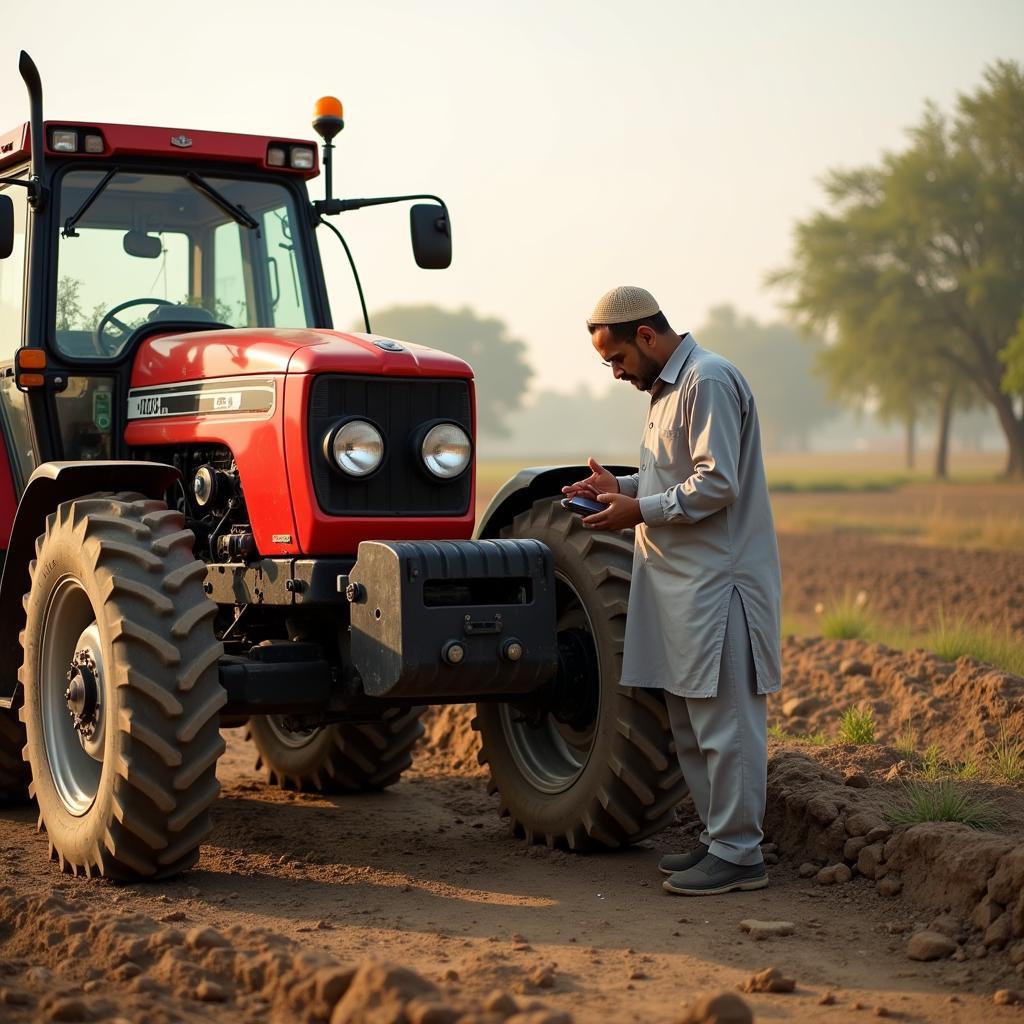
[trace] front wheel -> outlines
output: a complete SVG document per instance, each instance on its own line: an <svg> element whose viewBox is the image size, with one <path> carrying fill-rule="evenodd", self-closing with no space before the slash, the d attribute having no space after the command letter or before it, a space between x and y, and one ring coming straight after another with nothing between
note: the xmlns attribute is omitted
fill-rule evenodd
<svg viewBox="0 0 1024 1024"><path fill-rule="evenodd" d="M226 698L217 676L221 645L214 637L212 623L217 608L204 594L205 566L192 555L193 536L178 512L134 494L92 496L64 503L49 518L30 567L31 589L25 599L24 661L19 676L24 694L25 749L42 826L48 834L51 854L65 871L129 880L170 876L192 865L210 828L209 808L219 791L214 767L225 746L218 731L218 713Z"/></svg>
<svg viewBox="0 0 1024 1024"><path fill-rule="evenodd" d="M536 695L518 703L478 704L474 726L481 733L480 761L491 768L491 791L500 794L500 814L509 817L514 832L530 841L577 850L626 846L660 830L671 822L675 807L687 793L672 742L666 707L659 691L620 687L622 652L632 564L633 534L589 531L557 501L544 499L518 516L502 536L539 539L552 550L555 566L559 668L557 678Z"/></svg>

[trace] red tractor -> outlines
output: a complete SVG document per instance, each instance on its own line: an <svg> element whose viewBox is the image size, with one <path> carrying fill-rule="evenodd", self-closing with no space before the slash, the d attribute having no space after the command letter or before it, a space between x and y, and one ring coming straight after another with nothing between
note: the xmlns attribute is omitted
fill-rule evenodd
<svg viewBox="0 0 1024 1024"><path fill-rule="evenodd" d="M31 121L0 138L0 543L5 551L0 598L0 798L36 801L52 854L64 871L124 879L167 877L192 865L209 830L223 727L246 726L269 784L349 793L388 786L410 765L425 705L476 702L483 750L503 812L525 839L580 849L623 846L665 826L684 791L659 696L617 685L633 547L629 535L591 534L559 505L560 487L586 471L576 466L525 470L505 485L474 532L474 386L471 368L455 357L405 341L333 329L316 234L332 216L368 205L411 201L412 244L420 267L444 268L452 258L448 211L436 196L334 199L329 172L333 138L343 125L337 100L321 100L313 126L324 140L325 199L310 201L306 183L318 174L318 147L309 141L85 122L43 122L39 72L24 52L19 67L29 93Z"/></svg>

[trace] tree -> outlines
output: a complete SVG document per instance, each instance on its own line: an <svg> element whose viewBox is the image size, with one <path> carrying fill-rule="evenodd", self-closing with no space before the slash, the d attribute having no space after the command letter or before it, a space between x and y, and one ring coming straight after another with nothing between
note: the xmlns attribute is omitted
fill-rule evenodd
<svg viewBox="0 0 1024 1024"><path fill-rule="evenodd" d="M858 376L866 396L877 397L889 389L916 407L937 405L952 391L974 392L993 407L1008 444L1007 476L1024 477L1024 383L1015 370L1015 337L1024 307L1024 68L1012 62L998 62L985 71L984 83L974 94L961 96L951 121L929 104L905 151L886 154L878 167L829 172L824 183L832 212L820 212L797 226L794 265L772 278L793 288L792 307L805 323L829 333L833 342L826 360L848 368L858 360L865 364Z"/></svg>
<svg viewBox="0 0 1024 1024"><path fill-rule="evenodd" d="M472 366L476 377L478 426L482 433L503 438L508 432L506 417L520 407L533 372L526 360L526 344L508 336L506 324L496 318L480 317L467 306L454 312L430 305L403 306L398 305L373 313L371 323L375 333L432 347L460 357Z"/></svg>
<svg viewBox="0 0 1024 1024"><path fill-rule="evenodd" d="M711 309L707 323L695 334L698 342L730 359L745 375L755 395L766 449L808 449L813 429L829 418L832 413L823 385L814 373L815 356L823 345L820 338L812 335L802 336L790 326L780 323L764 325L749 317L742 317L728 304Z"/></svg>

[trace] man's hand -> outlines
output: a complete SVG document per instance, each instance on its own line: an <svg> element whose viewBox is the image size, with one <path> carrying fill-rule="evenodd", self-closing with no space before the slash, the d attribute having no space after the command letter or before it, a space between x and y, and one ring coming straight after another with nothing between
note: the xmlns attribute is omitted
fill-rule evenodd
<svg viewBox="0 0 1024 1024"><path fill-rule="evenodd" d="M630 528L642 522L640 504L637 499L617 493L598 493L595 499L610 506L606 510L584 518L581 523L586 527L599 530L621 530Z"/></svg>
<svg viewBox="0 0 1024 1024"><path fill-rule="evenodd" d="M592 456L588 461L588 465L592 472L589 477L562 488L563 494L569 498L579 495L598 501L598 494L618 493L619 489L618 483L614 475L599 464Z"/></svg>

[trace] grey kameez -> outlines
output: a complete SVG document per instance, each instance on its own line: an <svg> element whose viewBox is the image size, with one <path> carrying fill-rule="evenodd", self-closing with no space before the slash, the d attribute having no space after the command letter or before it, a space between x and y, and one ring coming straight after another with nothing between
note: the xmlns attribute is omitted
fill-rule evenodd
<svg viewBox="0 0 1024 1024"><path fill-rule="evenodd" d="M778 551L760 447L760 430L753 395L741 373L725 359L702 348L687 333L666 364L653 390L644 430L638 474L618 478L621 493L639 497L643 522L637 527L621 684L662 689L683 697L708 697L716 695L730 601L734 589L738 592L747 621L759 695L777 691L780 685L780 617L781 587Z"/></svg>

